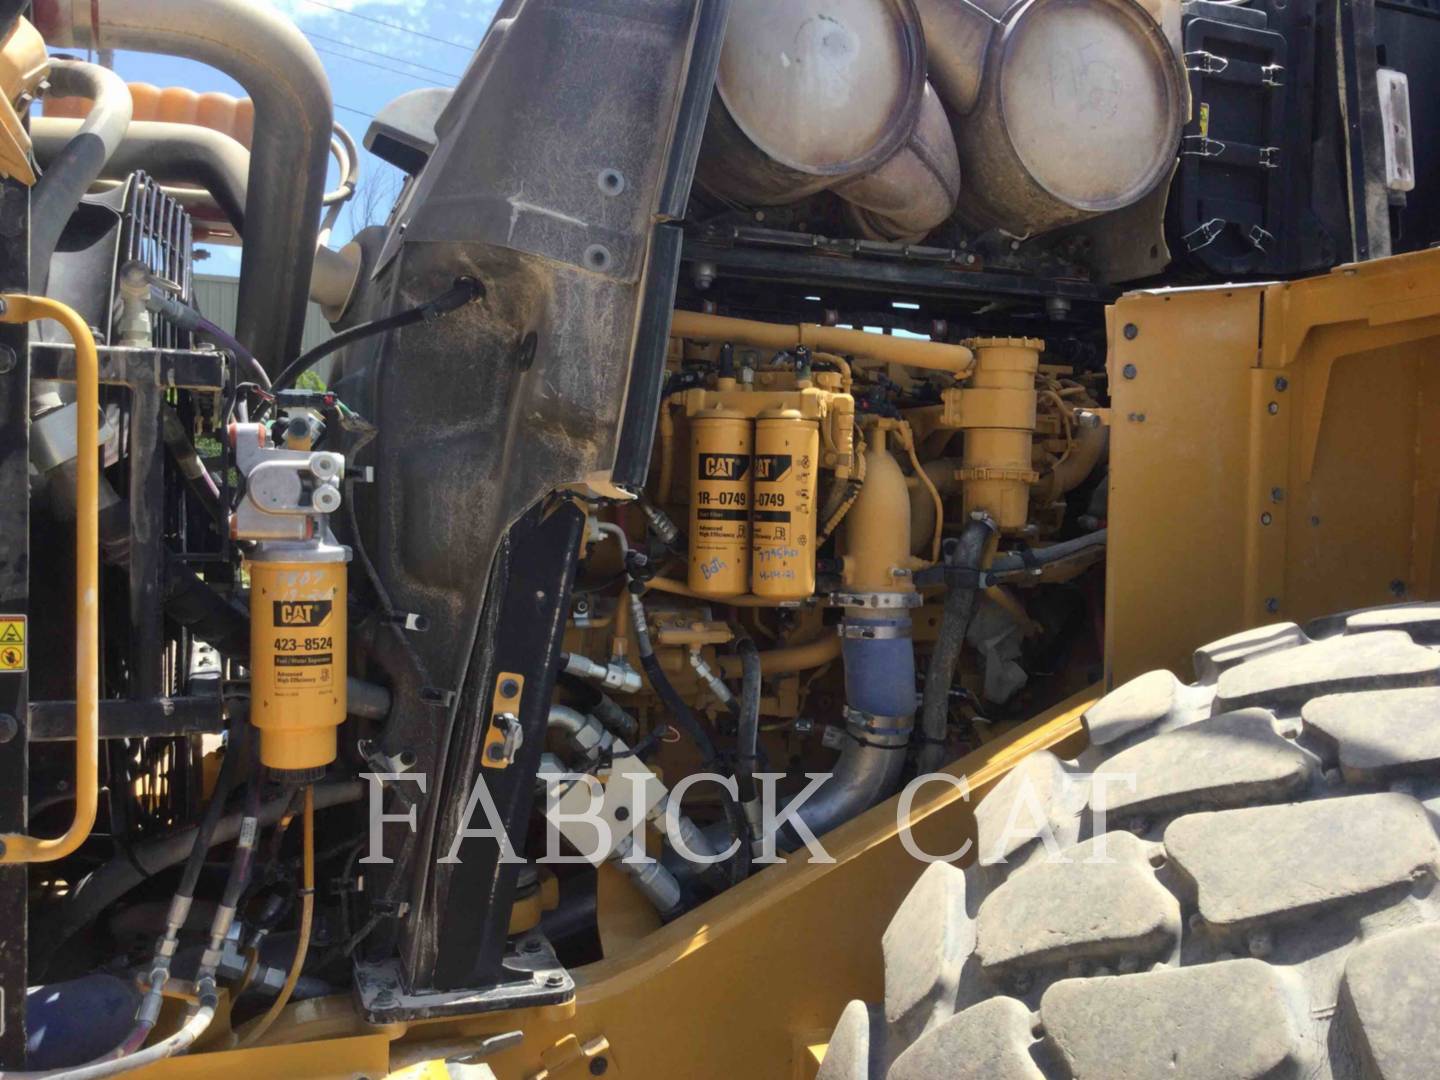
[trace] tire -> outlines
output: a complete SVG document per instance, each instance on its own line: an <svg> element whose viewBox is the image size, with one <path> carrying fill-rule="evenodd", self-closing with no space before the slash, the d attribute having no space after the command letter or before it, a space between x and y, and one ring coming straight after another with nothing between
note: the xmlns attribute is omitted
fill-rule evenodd
<svg viewBox="0 0 1440 1080"><path fill-rule="evenodd" d="M1330 1078L1440 1078L1440 679L1440 603L1379 608L1245 632L1201 648L1194 655L1199 682L1186 687L1167 671L1148 672L1105 696L1084 715L1091 746L1073 763L1042 751L1023 761L977 805L978 859L964 870L940 862L927 867L884 933L885 1002L852 1002L841 1015L820 1073L821 1080L966 1080Z"/></svg>

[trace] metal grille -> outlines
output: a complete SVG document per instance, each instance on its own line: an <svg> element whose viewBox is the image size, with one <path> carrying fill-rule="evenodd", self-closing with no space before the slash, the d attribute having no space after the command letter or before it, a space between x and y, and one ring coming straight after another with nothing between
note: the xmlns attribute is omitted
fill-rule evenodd
<svg viewBox="0 0 1440 1080"><path fill-rule="evenodd" d="M141 170L131 176L125 200L121 233L120 264L138 259L157 277L180 286L179 298L188 304L192 298L192 226L190 217L178 201L164 193L157 182ZM189 336L163 318L155 317L153 343L162 348L189 347Z"/></svg>

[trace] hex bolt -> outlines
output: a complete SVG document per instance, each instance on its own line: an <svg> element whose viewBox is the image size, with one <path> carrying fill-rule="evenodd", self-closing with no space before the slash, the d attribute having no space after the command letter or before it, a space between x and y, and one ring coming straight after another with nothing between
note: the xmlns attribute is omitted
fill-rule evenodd
<svg viewBox="0 0 1440 1080"><path fill-rule="evenodd" d="M1279 487L1273 487L1271 493L1271 498L1273 502L1278 503L1282 502L1285 496L1285 492L1283 488Z"/></svg>
<svg viewBox="0 0 1440 1080"><path fill-rule="evenodd" d="M1133 364L1125 364L1122 370L1123 377L1128 380L1132 380L1136 378L1138 372L1136 366Z"/></svg>
<svg viewBox="0 0 1440 1080"><path fill-rule="evenodd" d="M1261 514L1261 525L1267 526L1271 524L1273 520L1272 516L1268 511Z"/></svg>
<svg viewBox="0 0 1440 1080"><path fill-rule="evenodd" d="M1133 323L1127 323L1123 329L1123 335L1128 340L1133 340L1138 336L1139 330L1138 326Z"/></svg>
<svg viewBox="0 0 1440 1080"><path fill-rule="evenodd" d="M505 752L503 744L497 742L490 745L486 751L486 755L489 759L496 762L504 760Z"/></svg>
<svg viewBox="0 0 1440 1080"><path fill-rule="evenodd" d="M1276 391L1283 392L1287 390L1289 385L1288 379L1283 376L1275 378L1274 384Z"/></svg>
<svg viewBox="0 0 1440 1080"><path fill-rule="evenodd" d="M1268 411L1271 415L1276 415L1279 411L1279 405L1275 402L1270 402L1267 407Z"/></svg>
<svg viewBox="0 0 1440 1080"><path fill-rule="evenodd" d="M501 696L508 698L514 698L519 692L520 688L518 683L515 679L507 678L501 681L499 688Z"/></svg>
<svg viewBox="0 0 1440 1080"><path fill-rule="evenodd" d="M547 987L556 988L564 985L565 977L561 972L555 972L546 976L545 983Z"/></svg>

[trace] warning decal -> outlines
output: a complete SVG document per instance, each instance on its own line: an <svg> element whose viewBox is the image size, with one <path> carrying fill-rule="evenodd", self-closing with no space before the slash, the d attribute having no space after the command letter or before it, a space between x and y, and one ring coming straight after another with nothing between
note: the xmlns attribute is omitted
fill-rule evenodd
<svg viewBox="0 0 1440 1080"><path fill-rule="evenodd" d="M26 670L27 664L26 634L27 628L27 617L23 615L0 615L0 672L21 672Z"/></svg>

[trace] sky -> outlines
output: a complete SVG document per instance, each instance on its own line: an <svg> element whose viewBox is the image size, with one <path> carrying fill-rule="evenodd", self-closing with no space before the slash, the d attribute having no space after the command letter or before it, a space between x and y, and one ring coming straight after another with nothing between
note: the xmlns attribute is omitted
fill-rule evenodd
<svg viewBox="0 0 1440 1080"><path fill-rule="evenodd" d="M361 145L371 118L384 104L410 89L455 85L499 6L500 0L280 0L252 0L282 10L307 34L330 78L336 118ZM246 96L240 85L219 71L195 62L167 56L122 51L116 54L115 69L125 80ZM398 188L399 172L362 149L361 192L341 216L330 243L337 248L366 223L363 219L366 188L373 188L383 215ZM202 273L239 274L239 248L215 247L195 269ZM329 188L338 182L337 170L331 160Z"/></svg>

